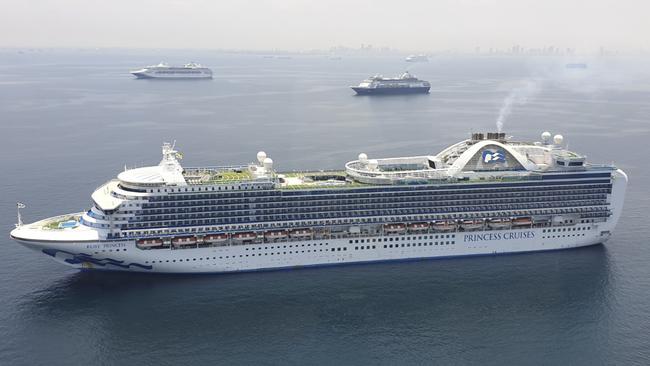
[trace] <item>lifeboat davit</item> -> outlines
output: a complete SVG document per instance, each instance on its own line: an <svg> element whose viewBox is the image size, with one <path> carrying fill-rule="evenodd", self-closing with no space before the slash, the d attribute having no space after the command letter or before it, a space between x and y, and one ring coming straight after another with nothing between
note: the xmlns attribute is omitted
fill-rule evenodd
<svg viewBox="0 0 650 366"><path fill-rule="evenodd" d="M493 218L488 221L488 223L489 227L497 229L498 228L505 228L510 227L511 223L511 219L509 218Z"/></svg>
<svg viewBox="0 0 650 366"><path fill-rule="evenodd" d="M465 229L466 230L474 230L482 228L484 224L483 220L477 219L473 219L475 220L461 220L460 224L461 228Z"/></svg>
<svg viewBox="0 0 650 366"><path fill-rule="evenodd" d="M404 233L406 230L406 225L402 223L398 223L396 224L386 224L383 226L384 232L385 233L389 234L394 233Z"/></svg>
<svg viewBox="0 0 650 366"><path fill-rule="evenodd" d="M265 239L272 240L282 239L287 238L288 234L286 230L277 230L275 231L266 231L264 235Z"/></svg>
<svg viewBox="0 0 650 366"><path fill-rule="evenodd" d="M144 248L157 247L162 245L163 243L162 239L158 238L148 238L146 239L140 239L136 240L136 245L139 247Z"/></svg>
<svg viewBox="0 0 650 366"><path fill-rule="evenodd" d="M425 222L421 223L412 223L408 224L408 228L409 232L419 233L420 232L425 232L428 230L429 226L429 224Z"/></svg>
<svg viewBox="0 0 650 366"><path fill-rule="evenodd" d="M211 234L204 236L203 241L206 243L217 243L224 242L228 240L228 234L223 233L221 234Z"/></svg>
<svg viewBox="0 0 650 366"><path fill-rule="evenodd" d="M513 226L528 226L532 225L532 219L529 217L520 217L518 218L513 218L512 221L511 220Z"/></svg>
<svg viewBox="0 0 650 366"><path fill-rule="evenodd" d="M433 223L433 229L437 231L444 231L444 232L448 231L452 231L456 229L456 222L452 220L441 220Z"/></svg>
<svg viewBox="0 0 650 366"><path fill-rule="evenodd" d="M178 246L193 245L197 243L197 238L194 236L183 236L179 237L174 237L171 241L171 242L174 246Z"/></svg>
<svg viewBox="0 0 650 366"><path fill-rule="evenodd" d="M296 230L291 230L289 233L290 237L295 238L308 238L312 236L312 230L310 229L294 229Z"/></svg>

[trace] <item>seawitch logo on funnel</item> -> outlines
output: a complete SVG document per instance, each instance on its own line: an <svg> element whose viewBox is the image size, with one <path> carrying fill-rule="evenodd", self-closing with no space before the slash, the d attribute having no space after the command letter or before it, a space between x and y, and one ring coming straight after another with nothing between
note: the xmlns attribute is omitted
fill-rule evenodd
<svg viewBox="0 0 650 366"><path fill-rule="evenodd" d="M498 162L505 163L506 159L504 150L484 150L482 154L483 162L486 163L496 163Z"/></svg>

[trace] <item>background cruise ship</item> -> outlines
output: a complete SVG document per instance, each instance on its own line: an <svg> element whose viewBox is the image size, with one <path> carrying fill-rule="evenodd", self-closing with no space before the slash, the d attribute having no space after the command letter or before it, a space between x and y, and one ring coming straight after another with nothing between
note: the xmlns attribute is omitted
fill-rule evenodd
<svg viewBox="0 0 650 366"><path fill-rule="evenodd" d="M196 63L188 63L181 67L170 66L164 63L145 67L139 70L130 71L131 73L138 78L153 78L176 79L207 79L212 78L212 71L208 68Z"/></svg>
<svg viewBox="0 0 650 366"><path fill-rule="evenodd" d="M428 93L430 89L430 83L419 79L415 77L408 72L406 72L396 78L385 78L379 75L374 76L361 82L358 86L353 86L351 87L356 93L361 95L384 94L403 94L424 93Z"/></svg>
<svg viewBox="0 0 650 366"><path fill-rule="evenodd" d="M563 148L563 136L544 133L541 142L522 142L509 139L502 133L476 134L433 155L379 159L370 159L363 153L345 165L345 171L277 173L264 151L257 154L257 163L241 166L182 168L178 153L170 143L163 146L160 165L127 170L98 188L92 195L93 207L86 212L59 216L28 224L19 223L10 236L27 247L43 253L62 263L78 268L156 272L224 272L364 262L510 253L572 248L606 242L620 217L627 181L626 174L613 166L586 164L585 157Z"/></svg>
<svg viewBox="0 0 650 366"><path fill-rule="evenodd" d="M428 56L427 56L423 54L418 54L420 55L410 55L405 58L405 61L408 62L428 62L429 60Z"/></svg>

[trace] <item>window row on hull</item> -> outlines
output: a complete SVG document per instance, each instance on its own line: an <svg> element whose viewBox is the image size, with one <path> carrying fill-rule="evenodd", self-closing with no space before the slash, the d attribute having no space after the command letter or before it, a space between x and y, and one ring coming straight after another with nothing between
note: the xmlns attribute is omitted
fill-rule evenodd
<svg viewBox="0 0 650 366"><path fill-rule="evenodd" d="M406 196L426 192L426 194L449 194L449 190L457 193L488 193L497 191L510 192L521 190L536 190L542 187L549 189L560 186L611 184L611 179L584 179L586 180L546 182L511 183L491 183L477 184L459 183L447 186L415 185L395 185L371 188L349 188L294 190L275 189L271 190L234 191L229 193L198 193L189 195L179 194L156 195L148 197L151 202L217 199L256 198L258 199L267 198L273 201L280 197L300 197L304 199L327 199L348 196L352 198L360 198L385 194L392 197Z"/></svg>
<svg viewBox="0 0 650 366"><path fill-rule="evenodd" d="M423 202L418 204L402 205L387 205L341 206L324 206L304 208L296 208L280 210L244 210L223 212L218 211L148 215L140 215L130 218L129 222L141 222L167 220L176 220L188 218L218 218L241 217L251 217L262 220L265 216L281 218L298 215L309 215L316 218L324 218L329 216L346 215L350 213L376 212L378 216L389 214L407 214L414 210L434 213L441 212L466 212L492 210L516 210L537 208L598 206L599 205L608 205L605 199L567 199L563 200L544 200L520 203L516 202L492 202L487 204L469 203L458 202L457 204L449 204L439 205L434 202Z"/></svg>
<svg viewBox="0 0 650 366"><path fill-rule="evenodd" d="M248 205L265 208L264 204L270 208L278 206L284 207L309 206L321 204L325 204L329 205L349 201L361 203L398 202L435 201L452 201L474 199L495 199L507 197L515 197L519 198L532 197L565 196L570 196L588 194L607 194L611 193L611 184L600 188L573 187L570 189L564 188L561 190L539 190L528 192L510 192L466 194L451 194L442 196L422 195L403 197L381 195L359 198L339 197L335 197L328 199L311 200L282 198L267 202L253 201L245 199L224 201L214 200L197 200L185 202L153 203L144 203L141 209L170 208L177 208L203 206L217 206L222 207Z"/></svg>
<svg viewBox="0 0 650 366"><path fill-rule="evenodd" d="M221 216L233 214L250 213L258 215L275 214L290 212L320 212L336 210L357 209L361 210L368 209L388 209L412 207L440 207L466 205L504 204L515 203L526 203L566 201L606 200L607 194L575 194L564 196L539 196L523 198L506 198L490 199L460 200L456 199L447 201L424 199L414 201L377 200L373 202L352 202L347 201L339 202L322 202L311 204L307 204L299 202L278 204L271 207L253 204L247 205L235 205L219 206L213 205L188 207L145 209L136 212L138 216L155 216L173 214L208 213L221 213Z"/></svg>
<svg viewBox="0 0 650 366"><path fill-rule="evenodd" d="M564 205L560 203L554 206L548 204L512 206L506 209L494 206L482 206L467 208L449 208L435 211L418 209L383 211L370 210L366 211L351 210L346 212L339 212L330 215L320 214L299 214L268 216L232 216L220 219L212 218L175 219L163 220L152 220L145 222L134 222L119 226L123 229L131 229L143 227L162 227L192 225L212 225L216 224L223 225L247 222L271 222L301 220L317 220L347 218L355 218L387 216L427 215L431 216L456 213L466 215L470 217L482 217L489 213L496 212L504 216L516 216L516 211L528 212L538 210L542 214L564 213L567 209L576 212L587 212L607 210L607 204Z"/></svg>
<svg viewBox="0 0 650 366"><path fill-rule="evenodd" d="M226 226L197 226L197 225L166 228L142 228L122 232L121 237L141 237L151 235L161 235L177 233L216 233L233 232L251 230L285 230L301 231L301 228L312 228L314 233L323 230L331 230L332 234L344 229L349 230L350 226L359 226L362 232L367 225L381 225L402 224L405 222L420 222L434 220L439 220L439 218L432 219L431 217L411 217L395 217L387 218L349 219L329 220L326 222L315 222L310 224L300 221L281 223L275 223L268 225L258 224L246 224ZM595 222L605 221L610 213L606 211L577 214L568 209L562 214L567 214L574 218L570 221L574 223L581 222ZM540 219L533 219L533 224L537 226L549 226L552 222L547 218L550 216L541 216L533 211L532 215ZM445 219L457 220L464 218L450 215L446 215ZM547 217L546 221L540 221L542 217ZM529 220L531 216L521 216ZM484 222L489 223L492 219Z"/></svg>

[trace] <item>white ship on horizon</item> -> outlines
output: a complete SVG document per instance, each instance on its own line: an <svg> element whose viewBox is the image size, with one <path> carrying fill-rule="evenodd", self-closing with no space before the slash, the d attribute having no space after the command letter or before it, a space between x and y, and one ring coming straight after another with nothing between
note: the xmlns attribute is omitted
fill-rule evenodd
<svg viewBox="0 0 650 366"><path fill-rule="evenodd" d="M147 66L138 70L131 71L131 74L138 78L147 79L155 78L164 79L207 79L212 78L212 70L197 63L190 63L186 64L181 67L174 66L170 66L167 64L162 62L156 65Z"/></svg>
<svg viewBox="0 0 650 366"><path fill-rule="evenodd" d="M530 252L575 248L603 243L609 239L621 215L627 183L627 175L613 165L588 164L584 156L566 149L563 137L545 132L539 142L518 141L501 133L476 133L434 155L375 159L362 153L341 171L279 172L265 152L259 152L255 163L236 166L182 167L179 160L181 156L172 144L163 144L161 163L155 166L127 169L92 192L92 206L83 212L66 214L23 225L20 214L25 205L18 204L19 224L10 234L14 240L63 264L80 269L176 273L215 273L403 260Z"/></svg>
<svg viewBox="0 0 650 366"><path fill-rule="evenodd" d="M418 54L420 55L410 55L405 58L405 61L408 62L429 62L429 59L427 55L423 54Z"/></svg>

